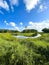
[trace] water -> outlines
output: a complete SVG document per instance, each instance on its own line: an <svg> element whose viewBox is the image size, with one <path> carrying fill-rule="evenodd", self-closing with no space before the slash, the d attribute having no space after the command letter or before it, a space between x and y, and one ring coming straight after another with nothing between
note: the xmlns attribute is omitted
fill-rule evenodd
<svg viewBox="0 0 49 65"><path fill-rule="evenodd" d="M40 34L37 34L37 36L31 37L24 36L18 35L14 37L22 39L27 38L37 38L41 36Z"/></svg>

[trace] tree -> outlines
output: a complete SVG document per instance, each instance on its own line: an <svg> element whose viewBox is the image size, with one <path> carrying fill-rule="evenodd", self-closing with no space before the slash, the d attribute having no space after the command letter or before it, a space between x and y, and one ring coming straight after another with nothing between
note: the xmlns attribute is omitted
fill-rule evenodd
<svg viewBox="0 0 49 65"><path fill-rule="evenodd" d="M45 33L49 33L49 28L45 28L41 30L44 32Z"/></svg>
<svg viewBox="0 0 49 65"><path fill-rule="evenodd" d="M26 29L21 32L23 33L32 33L33 31L33 33L38 31L34 29Z"/></svg>

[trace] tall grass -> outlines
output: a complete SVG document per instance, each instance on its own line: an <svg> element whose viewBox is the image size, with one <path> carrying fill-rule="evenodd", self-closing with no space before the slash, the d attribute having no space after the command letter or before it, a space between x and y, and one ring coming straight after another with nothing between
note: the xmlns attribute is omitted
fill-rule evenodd
<svg viewBox="0 0 49 65"><path fill-rule="evenodd" d="M46 34L41 34L42 36L38 38L34 39L30 38L26 39L18 39L14 37L9 33L1 33L0 36L0 65L49 65L49 34L48 33Z"/></svg>

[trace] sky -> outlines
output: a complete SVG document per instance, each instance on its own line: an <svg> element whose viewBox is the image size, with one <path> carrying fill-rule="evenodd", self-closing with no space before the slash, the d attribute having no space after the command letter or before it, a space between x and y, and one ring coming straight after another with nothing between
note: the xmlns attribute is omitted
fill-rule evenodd
<svg viewBox="0 0 49 65"><path fill-rule="evenodd" d="M49 0L0 0L0 29L9 29L12 30L10 29L15 30L23 31L21 30L25 29L25 27L28 29L35 29L39 31L40 31L44 28L49 28Z"/></svg>

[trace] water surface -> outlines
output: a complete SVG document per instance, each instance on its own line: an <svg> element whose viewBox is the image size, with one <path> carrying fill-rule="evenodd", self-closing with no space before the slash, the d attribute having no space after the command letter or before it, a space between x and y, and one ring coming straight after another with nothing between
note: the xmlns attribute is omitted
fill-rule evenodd
<svg viewBox="0 0 49 65"><path fill-rule="evenodd" d="M41 36L40 34L37 34L37 36L31 37L24 36L20 35L14 36L17 38L23 39L24 38L37 38Z"/></svg>

